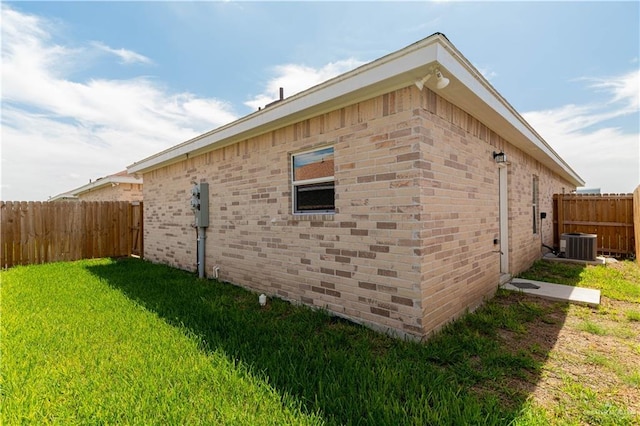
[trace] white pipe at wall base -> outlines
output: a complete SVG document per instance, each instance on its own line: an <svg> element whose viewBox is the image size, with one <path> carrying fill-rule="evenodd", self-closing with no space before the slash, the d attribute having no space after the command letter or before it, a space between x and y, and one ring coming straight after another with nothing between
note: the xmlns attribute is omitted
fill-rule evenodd
<svg viewBox="0 0 640 426"><path fill-rule="evenodd" d="M198 278L205 278L205 242L206 240L205 227L198 227L198 235L197 239L198 255L197 263L198 267Z"/></svg>

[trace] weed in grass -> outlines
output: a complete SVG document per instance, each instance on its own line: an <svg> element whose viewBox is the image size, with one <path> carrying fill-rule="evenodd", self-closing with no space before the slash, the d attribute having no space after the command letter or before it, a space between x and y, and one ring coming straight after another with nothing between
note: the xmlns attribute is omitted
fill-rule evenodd
<svg viewBox="0 0 640 426"><path fill-rule="evenodd" d="M620 323L610 329L610 334L611 334L621 339L634 339L638 335L636 331L629 327L629 323Z"/></svg>
<svg viewBox="0 0 640 426"><path fill-rule="evenodd" d="M601 325L589 320L586 320L578 325L578 329L596 335L603 336L609 333L607 329Z"/></svg>
<svg viewBox="0 0 640 426"><path fill-rule="evenodd" d="M595 311L599 317L600 317L614 321L619 321L619 314L620 314L618 310L604 304L602 304L598 306L598 307Z"/></svg>
<svg viewBox="0 0 640 426"><path fill-rule="evenodd" d="M530 345L528 349L531 354L538 355L545 355L548 353L547 352L539 343L535 342L534 343Z"/></svg>
<svg viewBox="0 0 640 426"><path fill-rule="evenodd" d="M585 408L584 412L580 416L585 424L596 425L607 425L616 426L629 425L629 426L637 424L638 416L631 412L625 408L609 402L604 402L594 401L593 405Z"/></svg>
<svg viewBox="0 0 640 426"><path fill-rule="evenodd" d="M522 407L518 417L512 423L513 426L547 426L552 423L545 409L530 401L527 401Z"/></svg>
<svg viewBox="0 0 640 426"><path fill-rule="evenodd" d="M633 387L640 387L640 371L633 365L630 370L627 365L619 360L610 356L606 356L590 349L585 355L586 362L591 364L600 366L616 374L617 377L624 383Z"/></svg>
<svg viewBox="0 0 640 426"><path fill-rule="evenodd" d="M635 370L628 374L624 374L622 377L623 382L633 387L638 388L640 389L640 370Z"/></svg>
<svg viewBox="0 0 640 426"><path fill-rule="evenodd" d="M597 352L593 351L589 351L586 355L586 361L591 364L602 366L607 368L611 368L612 364L611 365L611 360L607 357Z"/></svg>
<svg viewBox="0 0 640 426"><path fill-rule="evenodd" d="M636 322L640 321L640 311L638 310L628 310L626 311L625 312L625 317L627 321L632 322Z"/></svg>

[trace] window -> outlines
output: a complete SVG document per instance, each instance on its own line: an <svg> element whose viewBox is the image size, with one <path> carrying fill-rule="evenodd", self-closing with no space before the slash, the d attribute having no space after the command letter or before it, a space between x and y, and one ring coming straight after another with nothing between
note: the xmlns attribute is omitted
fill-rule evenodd
<svg viewBox="0 0 640 426"><path fill-rule="evenodd" d="M292 179L293 213L331 213L335 212L334 165L334 151L333 147L324 148L292 155Z"/></svg>
<svg viewBox="0 0 640 426"><path fill-rule="evenodd" d="M533 228L533 233L536 234L538 233L538 229L539 221L538 222L539 198L538 177L534 175L532 182L532 206L533 222L532 220Z"/></svg>

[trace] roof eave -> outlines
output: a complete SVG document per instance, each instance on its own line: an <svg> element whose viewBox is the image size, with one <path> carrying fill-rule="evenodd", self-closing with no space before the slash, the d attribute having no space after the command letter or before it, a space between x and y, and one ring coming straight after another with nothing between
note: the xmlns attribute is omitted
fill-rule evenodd
<svg viewBox="0 0 640 426"><path fill-rule="evenodd" d="M437 59L438 41L445 36L436 34L421 41L343 74L283 100L276 104L258 111L135 163L127 167L128 173L142 173L180 161L195 155L225 146L250 137L256 136L295 122L391 91L408 86L407 82L422 76L428 65Z"/></svg>
<svg viewBox="0 0 640 426"><path fill-rule="evenodd" d="M302 120L398 89L412 85L415 80L426 75L434 64L438 64L442 72L446 72L451 81L450 87L437 92L441 96L474 116L511 143L529 154L576 186L584 186L584 181L575 172L447 39L444 35L437 33L407 47L285 99L276 104L194 138L128 166L128 173L143 173L178 162L203 153L253 137Z"/></svg>

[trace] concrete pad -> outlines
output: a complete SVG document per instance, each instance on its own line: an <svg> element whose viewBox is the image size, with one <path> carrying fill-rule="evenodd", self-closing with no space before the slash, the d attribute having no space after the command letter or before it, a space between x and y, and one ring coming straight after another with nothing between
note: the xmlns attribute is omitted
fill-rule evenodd
<svg viewBox="0 0 640 426"><path fill-rule="evenodd" d="M606 262L606 258L602 256L598 256L595 261L582 260L562 258L563 257L558 257L551 255L545 255L542 259L546 261L554 262L569 263L579 264L586 265L604 265Z"/></svg>
<svg viewBox="0 0 640 426"><path fill-rule="evenodd" d="M600 290L590 289L565 285L556 284L518 278L514 278L508 283L501 286L504 290L517 291L530 295L558 301L566 301L572 303L582 304L593 307L599 306L600 302ZM517 287L519 283L522 287Z"/></svg>

